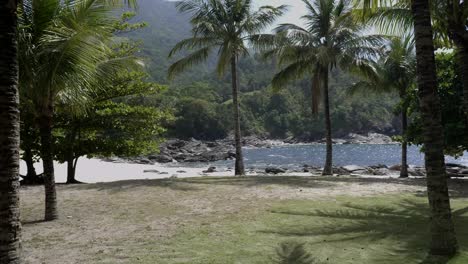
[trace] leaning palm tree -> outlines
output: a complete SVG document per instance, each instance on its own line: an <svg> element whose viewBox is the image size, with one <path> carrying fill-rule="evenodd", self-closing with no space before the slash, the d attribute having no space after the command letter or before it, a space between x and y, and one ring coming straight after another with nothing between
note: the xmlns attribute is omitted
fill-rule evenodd
<svg viewBox="0 0 468 264"><path fill-rule="evenodd" d="M416 82L416 62L413 37L407 36L401 37L393 37L389 45L389 49L380 60L376 62L372 73L366 72L362 81L353 84L349 91L353 94L357 92L364 93L371 91L379 93L382 92L398 92L401 103L402 146L401 157L401 164L400 177L404 178L408 177L407 151L407 144L406 135L408 120L408 105L407 94L409 89L412 89Z"/></svg>
<svg viewBox="0 0 468 264"><path fill-rule="evenodd" d="M278 35L274 36L263 35L258 42L257 48L267 50L265 56L277 56L279 65L285 67L275 75L272 82L273 88L279 89L292 80L307 77L311 79L312 105L313 114L317 113L320 99L323 98L324 105L326 134L326 160L322 175L332 175L332 133L330 113L329 90L328 85L331 71L336 68L348 71L355 71L366 72L371 70L370 62L379 55L380 51L377 47L382 44L382 37L364 34L366 27L362 24L357 23L353 18L351 10L352 6L348 0L321 0L313 1L303 0L307 8L308 14L302 17L305 23L305 28L292 24L282 24L276 30Z"/></svg>
<svg viewBox="0 0 468 264"><path fill-rule="evenodd" d="M17 32L17 24L16 1L4 1L0 6L0 113L0 263L11 264L17 264L21 263L20 256L20 237L19 194L19 118L18 77L17 44L16 40Z"/></svg>
<svg viewBox="0 0 468 264"><path fill-rule="evenodd" d="M252 0L185 0L176 4L179 11L192 14L191 22L193 37L180 41L169 54L170 58L182 49L196 50L186 57L174 63L169 69L169 78L173 78L177 75L193 65L207 60L210 55L216 50L218 55L217 72L221 77L225 72L226 68L230 65L231 69L235 143L236 149L235 175L245 175L243 160L241 138L239 92L239 84L237 68L238 61L241 56L248 54L248 48L245 43L257 40L254 38L275 21L285 11L286 6L273 7L271 6L264 6L256 11L252 11Z"/></svg>
<svg viewBox="0 0 468 264"><path fill-rule="evenodd" d="M73 0L69 1L51 0L25 0L21 7L19 43L20 83L21 94L31 101L33 105L36 122L39 128L41 145L40 155L43 162L45 189L45 220L53 220L58 218L53 159L53 148L52 135L54 110L56 102L63 99L73 100L76 105L85 105L86 96L98 81L111 79L114 72L113 68L123 66L118 60L109 60L111 52L110 42L114 25L116 21L112 16L111 12L118 1L100 0Z"/></svg>

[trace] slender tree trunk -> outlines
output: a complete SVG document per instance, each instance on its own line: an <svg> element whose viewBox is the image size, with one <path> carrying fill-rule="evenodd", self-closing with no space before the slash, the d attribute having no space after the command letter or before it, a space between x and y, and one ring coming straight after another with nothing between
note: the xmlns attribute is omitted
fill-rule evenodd
<svg viewBox="0 0 468 264"><path fill-rule="evenodd" d="M401 162L400 178L407 178L408 176L407 152L407 148L408 144L406 138L407 127L408 125L407 118L408 120L407 113L407 108L405 105L402 110L402 138L401 160Z"/></svg>
<svg viewBox="0 0 468 264"><path fill-rule="evenodd" d="M322 173L322 175L333 175L332 166L332 132L330 112L329 94L328 83L328 70L327 68L324 72L324 81L323 79L324 85L323 89L324 91L324 104L325 116L326 138L326 159L324 169Z"/></svg>
<svg viewBox="0 0 468 264"><path fill-rule="evenodd" d="M431 235L430 250L430 254L435 255L451 256L457 252L457 242L452 219L450 202L448 190L443 149L443 131L441 123L441 110L440 101L437 91L437 85L432 28L428 0L413 0L412 4L416 49L418 86L421 111L423 122L423 134L425 150L425 162L427 174L427 185L431 219L430 226Z"/></svg>
<svg viewBox="0 0 468 264"><path fill-rule="evenodd" d="M45 220L50 221L58 219L56 190L53 159L52 140L52 120L53 110L52 106L49 106L45 113L40 117L39 122L41 142L41 157L43 162L44 174L45 198Z"/></svg>
<svg viewBox="0 0 468 264"><path fill-rule="evenodd" d="M80 181L76 180L76 168L79 157L76 158L72 157L67 160L67 184L74 184L81 183Z"/></svg>
<svg viewBox="0 0 468 264"><path fill-rule="evenodd" d="M235 144L236 151L235 172L235 176L240 176L245 175L244 162L243 163L242 145L241 138L240 113L239 92L237 70L237 59L235 55L231 59L232 83L233 108L235 123L234 121Z"/></svg>
<svg viewBox="0 0 468 264"><path fill-rule="evenodd" d="M71 133L67 136L68 138L69 146L67 150L67 180L66 184L71 184L80 183L75 179L76 163L78 159L77 157L75 160L75 153L74 148L75 136L76 134L74 129L72 129Z"/></svg>
<svg viewBox="0 0 468 264"><path fill-rule="evenodd" d="M25 161L27 168L27 173L26 177L29 179L35 179L37 178L37 174L34 166L34 162L32 152L30 149L25 149L24 151L23 160Z"/></svg>
<svg viewBox="0 0 468 264"><path fill-rule="evenodd" d="M17 26L16 1L11 0L9 1L3 1L0 5L0 263L11 264L18 264L21 262L20 255L20 237L21 231L19 201L19 175L20 121L18 86L17 34Z"/></svg>
<svg viewBox="0 0 468 264"><path fill-rule="evenodd" d="M401 115L402 129L402 136L401 163L400 178L407 178L408 176L407 150L408 144L406 136L407 132L408 124L408 110L407 95L406 88L400 90L400 99L403 103Z"/></svg>

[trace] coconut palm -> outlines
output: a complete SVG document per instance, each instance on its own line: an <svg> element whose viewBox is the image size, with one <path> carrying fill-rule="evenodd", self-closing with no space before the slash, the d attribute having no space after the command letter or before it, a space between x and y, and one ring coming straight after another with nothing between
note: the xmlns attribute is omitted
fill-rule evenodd
<svg viewBox="0 0 468 264"><path fill-rule="evenodd" d="M440 100L437 90L437 81L434 50L434 34L432 24L439 29L441 24L431 20L431 6L436 2L425 0L415 0L411 1L401 0L394 3L400 7L395 13L392 5L382 10L382 5L376 6L374 1L363 0L364 11L380 12L385 15L379 15L381 23L389 25L394 22L398 23L397 27L403 28L409 25L413 27L415 40L417 68L417 82L423 126L423 133L425 152L425 164L427 175L427 184L431 221L430 227L431 233L430 254L437 255L451 256L457 252L458 247L452 219L445 164L443 134ZM440 12L433 9L433 14ZM439 18L443 17L435 15Z"/></svg>
<svg viewBox="0 0 468 264"><path fill-rule="evenodd" d="M54 173L52 131L55 104L59 101L80 106L85 106L89 90L96 87L96 83L110 79L117 70L127 63L117 59L109 59L112 50L110 44L114 24L116 20L111 16L111 12L118 1L98 0L75 0L71 1L49 0L25 0L21 7L19 43L20 81L21 94L31 101L34 107L34 113L40 133L41 145L40 155L43 162L45 187L45 220L53 220L58 217Z"/></svg>
<svg viewBox="0 0 468 264"><path fill-rule="evenodd" d="M234 122L234 128L236 152L235 175L244 175L245 171L243 161L241 138L240 120L239 85L237 66L240 57L248 54L247 42L256 41L255 37L282 15L286 8L285 6L274 7L270 6L264 6L256 11L252 10L252 0L185 0L176 4L180 12L188 13L192 15L191 22L193 36L178 43L168 55L171 57L181 50L187 49L194 52L184 58L177 61L169 68L169 78L173 78L177 75L195 64L206 61L211 54L216 50L218 55L218 60L216 69L218 74L222 76L229 65L231 67Z"/></svg>
<svg viewBox="0 0 468 264"><path fill-rule="evenodd" d="M19 102L17 85L18 79L17 42L16 43L17 26L16 1L3 1L0 5L0 112L0 263L13 264L18 264L21 262L20 257L20 237L19 196Z"/></svg>
<svg viewBox="0 0 468 264"><path fill-rule="evenodd" d="M445 165L443 134L440 101L437 91L437 83L434 51L433 36L430 12L428 0L413 0L411 9L413 15L416 50L417 70L418 84L421 112L423 122L424 130L425 161L427 174L428 195L431 212L431 236L430 253L434 255L454 255L457 251L457 242L452 219L450 201L448 192L447 179Z"/></svg>
<svg viewBox="0 0 468 264"><path fill-rule="evenodd" d="M350 93L361 92L398 92L401 103L402 140L401 166L400 177L404 178L408 177L407 158L407 141L405 135L407 130L408 118L408 109L407 94L408 90L414 86L416 82L416 62L413 37L408 36L401 38L397 37L392 39L389 45L389 49L383 57L375 64L373 73L366 72L363 80L356 83L350 88Z"/></svg>
<svg viewBox="0 0 468 264"><path fill-rule="evenodd" d="M379 55L380 51L377 47L381 45L383 40L380 36L367 35L363 32L367 29L363 25L358 23L353 19L350 2L346 0L321 0L313 1L303 0L307 8L308 14L302 17L305 23L305 28L292 24L282 24L276 29L277 33L276 37L265 35L260 38L258 48L268 50L264 56L277 56L279 65L284 67L274 77L272 82L273 88L279 89L292 80L307 77L311 79L312 103L312 113L317 114L319 102L323 97L326 133L326 161L322 175L332 175L332 132L330 114L329 91L328 85L329 81L329 76L333 69L339 68L343 70L366 72L371 70L369 63Z"/></svg>
<svg viewBox="0 0 468 264"><path fill-rule="evenodd" d="M465 111L466 125L468 125L468 6L467 2L450 0L434 0L429 1L432 23L434 30L433 32L436 43L442 46L449 47L454 46L457 52L459 65L463 83L463 89L464 98L463 102ZM385 2L381 7L376 9L372 12L368 12L367 16L370 22L388 32L409 31L413 31L413 18L411 8L411 1L407 0L400 0L392 2Z"/></svg>

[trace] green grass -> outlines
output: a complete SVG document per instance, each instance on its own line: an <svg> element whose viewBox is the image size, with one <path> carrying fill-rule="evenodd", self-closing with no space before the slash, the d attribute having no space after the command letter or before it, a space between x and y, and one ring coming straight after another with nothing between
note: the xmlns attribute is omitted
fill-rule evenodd
<svg viewBox="0 0 468 264"><path fill-rule="evenodd" d="M446 263L455 264L468 263L468 207L467 199L456 199L453 203L457 234L460 244L461 254L449 260L426 259L429 238L428 233L427 203L425 198L412 195L385 196L358 198L354 197L337 197L333 201L289 200L273 202L269 209L259 213L252 213L247 210L241 213L230 215L209 223L183 228L171 239L160 244L150 244L134 253L147 252L137 257L139 263L270 263L275 255L275 250L281 242L294 240L305 244L305 249L323 263L337 263L341 264L352 263L396 263Z"/></svg>

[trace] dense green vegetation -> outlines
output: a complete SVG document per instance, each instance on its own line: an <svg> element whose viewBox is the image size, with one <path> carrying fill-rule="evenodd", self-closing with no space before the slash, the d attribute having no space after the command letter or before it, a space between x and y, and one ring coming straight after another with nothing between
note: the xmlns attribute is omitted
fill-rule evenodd
<svg viewBox="0 0 468 264"><path fill-rule="evenodd" d="M438 94L440 95L442 108L442 117L445 139L444 137L445 153L456 156L462 155L464 151L468 151L468 134L464 123L463 104L463 87L458 65L455 58L456 54L452 52L440 52L436 54L438 86ZM413 91L410 98L413 115L413 121L409 128L408 135L409 139L412 143L420 145L423 144L421 134L422 130L421 121L421 117L419 113L419 101L415 90Z"/></svg>
<svg viewBox="0 0 468 264"><path fill-rule="evenodd" d="M241 124L244 135L255 135L274 138L283 138L292 137L304 141L320 139L324 137L324 122L322 116L312 117L310 111L312 103L310 85L307 80L299 80L288 85L281 91L273 91L270 84L277 68L273 60L265 60L258 56L241 58L239 62L240 99L242 120ZM232 131L233 125L229 104L232 104L230 92L230 76L218 78L215 72L216 59L214 55L206 63L187 71L168 84L170 88L159 96L146 98L145 104L159 106L174 111L177 121L169 130L169 137L208 139L218 139L224 137ZM392 111L397 100L391 95L383 97L376 94L364 97L347 98L346 90L358 79L338 70L330 72L330 95L331 115L334 136L339 137L352 132L365 133L371 131L395 134L401 129ZM167 54L177 42L189 36L188 16L177 14L174 4L160 0L154 1L139 1L139 11L136 21L146 21L150 27L141 31L130 33L132 38L143 42L142 53L148 57L150 74L157 82L166 83L166 72L171 60L167 60ZM188 113L187 109L199 109L208 114ZM192 132L185 130L192 127ZM255 54L254 50L249 51Z"/></svg>

